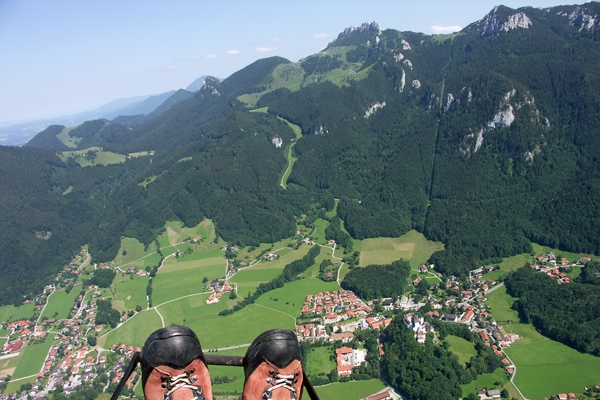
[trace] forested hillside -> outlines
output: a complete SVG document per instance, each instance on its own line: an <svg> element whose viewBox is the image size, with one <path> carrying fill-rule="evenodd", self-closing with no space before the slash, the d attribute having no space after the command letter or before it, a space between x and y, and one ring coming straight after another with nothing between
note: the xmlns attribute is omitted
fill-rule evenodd
<svg viewBox="0 0 600 400"><path fill-rule="evenodd" d="M89 245L97 262L114 258L122 235L134 237L148 245L168 219L180 219L191 226L205 217L214 219L219 235L228 242L249 245L281 239L294 233L296 219L307 213L313 215L337 197L337 212L349 234L356 239L401 235L414 228L431 239L444 242L445 250L431 257L439 272L461 275L480 262L531 250L531 241L575 252L600 253L600 160L600 25L592 16L600 14L600 4L594 3L545 9L498 7L457 34L440 36L380 29L376 23L346 29L325 50L295 63L279 57L259 60L222 81L207 76L203 88L159 115L132 128L107 120L90 121L66 133L80 150L93 146L124 155L153 151L151 158L132 158L119 165L81 168L54 160L56 173L46 173L44 157L33 157L30 162L43 164L15 171L14 179L26 179L29 168L41 168L37 189L63 205L76 200L88 204L95 230L66 240ZM53 150L63 150L59 126L42 132L30 144ZM12 240L16 243L27 243L25 224L40 225L35 211L32 220L20 223ZM285 186L280 182L288 164L286 147L293 142L294 165ZM31 263L14 259L0 268L26 271ZM287 122L300 126L303 135L297 139ZM58 250L63 244L54 236L48 240ZM23 211L33 206L30 201L23 201ZM1 201L13 205L6 192Z"/></svg>

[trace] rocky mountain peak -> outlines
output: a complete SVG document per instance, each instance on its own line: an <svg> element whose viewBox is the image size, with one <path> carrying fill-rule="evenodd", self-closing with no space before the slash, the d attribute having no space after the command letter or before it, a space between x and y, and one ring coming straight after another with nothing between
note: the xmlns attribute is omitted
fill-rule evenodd
<svg viewBox="0 0 600 400"><path fill-rule="evenodd" d="M518 28L529 28L532 24L531 19L523 12L514 12L514 10L501 6L496 6L482 19L468 26L468 30L475 30L481 32L481 36L488 36L497 34L502 31L509 31Z"/></svg>
<svg viewBox="0 0 600 400"><path fill-rule="evenodd" d="M361 26L357 28L358 27L351 26L345 29L342 33L342 35L346 35L351 33L357 31L361 33L372 33L378 35L382 33L381 29L378 23L376 22L369 23L365 22L366 23L361 24Z"/></svg>

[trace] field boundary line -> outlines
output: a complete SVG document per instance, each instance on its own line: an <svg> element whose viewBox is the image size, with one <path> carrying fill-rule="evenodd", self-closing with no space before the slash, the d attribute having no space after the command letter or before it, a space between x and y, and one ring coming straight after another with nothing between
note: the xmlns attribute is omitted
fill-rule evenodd
<svg viewBox="0 0 600 400"><path fill-rule="evenodd" d="M260 304L254 303L250 304L253 305L254 305L268 309L281 313L288 316L294 320L294 324L296 328L297 327L296 322L296 317L294 317L291 315L285 312L269 307Z"/></svg>

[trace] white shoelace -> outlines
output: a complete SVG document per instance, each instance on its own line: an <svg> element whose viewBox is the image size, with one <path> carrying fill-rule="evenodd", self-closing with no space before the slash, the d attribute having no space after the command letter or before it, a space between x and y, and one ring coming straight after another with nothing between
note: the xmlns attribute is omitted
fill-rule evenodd
<svg viewBox="0 0 600 400"><path fill-rule="evenodd" d="M197 376L190 376L192 372L185 371L185 373L178 375L170 377L164 376L165 380L167 391L164 395L164 400L170 400L172 397L172 395L176 390L184 388L192 390L194 394L193 400L205 400L205 396L203 395L201 387L192 385L197 380Z"/></svg>
<svg viewBox="0 0 600 400"><path fill-rule="evenodd" d="M273 370L270 372L273 377L271 378L267 378L267 382L271 384L272 386L266 389L263 396L263 399L271 399L273 391L280 388L284 388L290 391L290 398L293 400L297 399L297 393L296 388L293 387L293 384L297 382L298 373L290 375L284 375L280 374Z"/></svg>

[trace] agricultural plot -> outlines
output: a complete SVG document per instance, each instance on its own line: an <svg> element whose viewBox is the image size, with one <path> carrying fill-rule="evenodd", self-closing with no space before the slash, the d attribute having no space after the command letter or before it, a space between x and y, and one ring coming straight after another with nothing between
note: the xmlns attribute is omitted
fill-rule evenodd
<svg viewBox="0 0 600 400"><path fill-rule="evenodd" d="M339 290L340 288L336 282L327 282L317 279L302 279L285 284L284 287L268 292L261 296L256 300L256 304L262 306L282 312L295 318L300 316L300 311L307 295L327 291Z"/></svg>
<svg viewBox="0 0 600 400"><path fill-rule="evenodd" d="M600 358L579 352L562 344L543 337L536 341L528 344L516 343L505 351L517 367L517 375L515 379L515 383L527 398L543 398L565 392L583 393L586 386L600 384Z"/></svg>
<svg viewBox="0 0 600 400"><path fill-rule="evenodd" d="M145 309L147 305L146 292L147 285L149 280L148 276L141 277L137 276L133 276L133 279L128 278L118 283L113 283L113 289L114 293L113 302L113 307L121 311L134 310L138 304ZM122 306L119 308L116 306L118 305Z"/></svg>
<svg viewBox="0 0 600 400"><path fill-rule="evenodd" d="M212 251L204 252L196 252L175 258L176 257L170 257L164 261L164 263L159 272L162 273L207 267L219 266L224 273L227 263L222 252L217 250Z"/></svg>
<svg viewBox="0 0 600 400"><path fill-rule="evenodd" d="M384 238L366 239L362 241L362 249L360 257L360 266L377 265L389 264L394 261L401 259L408 260L412 268L416 268L420 265L426 262L433 253L444 248L442 243L429 241L420 233L413 230L398 238Z"/></svg>
<svg viewBox="0 0 600 400"><path fill-rule="evenodd" d="M61 160L65 162L70 158L74 158L75 162L79 164L82 167L101 165L107 166L105 165L117 164L125 162L126 156L121 154L105 151L100 147L90 147L90 148L82 150L67 151L59 152L58 155ZM93 152L92 156L88 155Z"/></svg>
<svg viewBox="0 0 600 400"><path fill-rule="evenodd" d="M114 263L118 266L129 264L133 264L133 262L139 260L139 265L143 265L143 258L148 256L156 252L156 245L152 242L145 251L144 246L145 245L134 238L123 237L121 240L121 245L116 257L115 256Z"/></svg>
<svg viewBox="0 0 600 400"><path fill-rule="evenodd" d="M102 336L98 340L98 347L107 348L114 344L124 343L128 345L137 346L141 347L149 335L154 331L162 327L162 321L154 309L139 312L118 328Z"/></svg>
<svg viewBox="0 0 600 400"><path fill-rule="evenodd" d="M253 293L260 283L267 282L275 278L281 274L281 270L277 269L257 269L253 267L244 269L236 273L229 281L234 287L237 287L237 293L244 298L248 292Z"/></svg>
<svg viewBox="0 0 600 400"><path fill-rule="evenodd" d="M212 279L225 276L225 269L221 266L199 268L191 270L173 271L166 273L159 272L153 280L152 286L153 290L152 297L152 305L159 305L167 301L188 295L203 292L203 279L205 276Z"/></svg>
<svg viewBox="0 0 600 400"><path fill-rule="evenodd" d="M326 244L325 228L329 225L329 222L320 218L314 222L315 229L314 233L311 238L315 243L320 244Z"/></svg>
<svg viewBox="0 0 600 400"><path fill-rule="evenodd" d="M306 365L307 373L312 376L318 375L322 373L327 374L333 369L336 368L336 364L331 358L331 356L334 352L332 346L325 346L321 347L316 347L312 349L308 356L306 361Z"/></svg>
<svg viewBox="0 0 600 400"><path fill-rule="evenodd" d="M209 349L219 348L251 343L259 334L267 330L276 328L295 329L294 319L284 314L262 307L255 305L249 305L241 310L232 314L225 316L204 316L192 321L186 321L185 325L187 325L195 331L199 338L205 351Z"/></svg>
<svg viewBox="0 0 600 400"><path fill-rule="evenodd" d="M527 398L541 398L564 392L582 393L585 386L600 384L600 358L580 353L575 350L560 343L549 339L538 333L532 325L519 323L517 312L509 308L516 299L510 298L504 287L495 291L488 296L488 303L491 307L493 317L498 321L513 321L513 323L502 322L504 329L509 333L516 333L522 338L506 349L506 353L517 367L517 372L514 382Z"/></svg>
<svg viewBox="0 0 600 400"><path fill-rule="evenodd" d="M70 312L73 308L77 297L82 289L81 285L74 287L68 294L64 289L62 290L53 292L48 299L48 303L43 312L42 317L64 319L68 318Z"/></svg>
<svg viewBox="0 0 600 400"><path fill-rule="evenodd" d="M225 294L218 303L210 304L206 304L206 300L211 294L205 293L188 297L167 303L157 307L158 310L165 320L165 325L178 324L186 324L195 321L204 316L216 316L221 311L231 307L238 301L229 301L229 294Z"/></svg>
<svg viewBox="0 0 600 400"><path fill-rule="evenodd" d="M214 366L209 366L210 374L212 379L227 377L230 379L235 379L233 382L213 384L213 393L241 393L243 389L243 385L245 377L243 367L219 366ZM235 349L217 352L216 354L223 355L245 356L248 347L243 347Z"/></svg>
<svg viewBox="0 0 600 400"><path fill-rule="evenodd" d="M12 305L7 305L5 306L1 306L0 309L0 322L7 321L11 321L12 316L17 312L17 307L16 307Z"/></svg>
<svg viewBox="0 0 600 400"><path fill-rule="evenodd" d="M31 302L31 303L17 307L13 307L13 312L11 316L10 315L10 320L14 320L27 319L33 316L34 314L34 306L35 306L33 302Z"/></svg>
<svg viewBox="0 0 600 400"><path fill-rule="evenodd" d="M465 366L470 361L471 357L476 355L477 353L474 347L473 343L466 340L457 336L450 335L449 334L445 340L449 345L450 351L456 355L461 363Z"/></svg>
<svg viewBox="0 0 600 400"><path fill-rule="evenodd" d="M333 399L356 400L361 399L385 389L386 386L379 380L373 379L374 380L354 381L342 383L338 383L317 387L316 390L321 399Z"/></svg>
<svg viewBox="0 0 600 400"><path fill-rule="evenodd" d="M24 350L21 350L23 353L16 369L11 379L16 379L32 375L37 375L40 371L51 346L58 342L48 338L44 342L27 345Z"/></svg>
<svg viewBox="0 0 600 400"><path fill-rule="evenodd" d="M9 393L18 392L20 388L23 384L30 383L34 384L33 383L37 380L37 376L36 376L25 379L23 379L16 381L12 380L8 382L8 384L5 390L6 393Z"/></svg>

